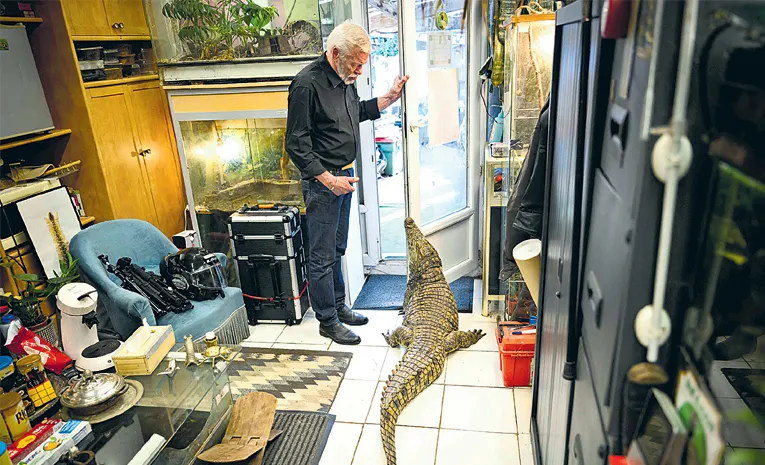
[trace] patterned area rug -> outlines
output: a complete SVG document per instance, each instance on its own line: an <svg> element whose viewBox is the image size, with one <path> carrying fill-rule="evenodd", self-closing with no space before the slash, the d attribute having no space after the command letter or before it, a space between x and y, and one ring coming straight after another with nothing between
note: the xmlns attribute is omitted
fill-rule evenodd
<svg viewBox="0 0 765 465"><path fill-rule="evenodd" d="M250 392L268 392L278 398L277 410L292 410L328 413L336 396L338 389L352 357L351 353L296 350L242 348L242 352L232 361L228 369L232 393L235 399Z"/></svg>

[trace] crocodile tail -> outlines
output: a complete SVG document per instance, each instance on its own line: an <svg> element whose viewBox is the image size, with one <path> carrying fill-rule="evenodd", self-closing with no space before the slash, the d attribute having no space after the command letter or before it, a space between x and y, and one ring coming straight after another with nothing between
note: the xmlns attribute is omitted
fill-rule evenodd
<svg viewBox="0 0 765 465"><path fill-rule="evenodd" d="M411 348L405 352L404 356L393 371L384 387L381 404L381 415L380 422L382 443L386 458L387 465L396 465L395 438L395 431L396 423L403 409L418 395L439 378L445 363L445 353L442 347L435 347L431 350Z"/></svg>
<svg viewBox="0 0 765 465"><path fill-rule="evenodd" d="M400 413L389 408L386 408L384 401L383 403L380 421L381 437L387 465L396 465L395 436L395 427Z"/></svg>

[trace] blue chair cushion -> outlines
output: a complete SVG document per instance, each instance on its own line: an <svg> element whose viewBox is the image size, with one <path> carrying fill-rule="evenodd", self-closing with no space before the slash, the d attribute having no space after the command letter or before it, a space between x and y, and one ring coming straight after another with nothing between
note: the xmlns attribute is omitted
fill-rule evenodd
<svg viewBox="0 0 765 465"><path fill-rule="evenodd" d="M193 302L194 308L183 314L167 314L157 322L148 300L138 294L123 289L119 279L106 271L98 256L105 253L114 265L120 257L130 257L134 263L158 274L161 258L178 250L156 227L144 221L127 219L107 221L97 224L76 234L70 242L70 251L77 260L82 275L99 291L99 305L105 309L111 326L125 339L131 335L145 318L150 325L172 325L177 339L190 334L196 339L203 336L205 332L218 328L237 310L244 305L241 289L226 287L225 297L203 302ZM216 253L225 267L226 257Z"/></svg>
<svg viewBox="0 0 765 465"><path fill-rule="evenodd" d="M157 321L159 325L169 325L173 327L175 335L177 341L181 341L183 337L191 335L195 340L203 336L207 332L218 328L229 318L232 313L243 305L242 289L232 287L228 287L224 289L225 297L204 301L192 301L193 309L183 313L170 313L161 317Z"/></svg>

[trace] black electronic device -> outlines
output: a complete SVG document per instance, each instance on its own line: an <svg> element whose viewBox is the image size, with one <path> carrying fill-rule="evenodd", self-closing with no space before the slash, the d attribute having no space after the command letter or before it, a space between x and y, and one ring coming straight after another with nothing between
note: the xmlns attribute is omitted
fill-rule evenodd
<svg viewBox="0 0 765 465"><path fill-rule="evenodd" d="M190 310L193 306L189 300L166 283L164 279L133 263L129 257L123 257L118 260L116 266L109 263L107 256L101 254L99 258L109 272L118 277L122 282L122 288L140 294L148 300L156 317L161 317L170 312L175 313L182 313Z"/></svg>
<svg viewBox="0 0 765 465"><path fill-rule="evenodd" d="M192 300L211 300L219 297L225 297L224 289L227 285L222 264L216 255L200 248L185 248L175 253L164 256L160 264L160 273L167 283L184 296Z"/></svg>

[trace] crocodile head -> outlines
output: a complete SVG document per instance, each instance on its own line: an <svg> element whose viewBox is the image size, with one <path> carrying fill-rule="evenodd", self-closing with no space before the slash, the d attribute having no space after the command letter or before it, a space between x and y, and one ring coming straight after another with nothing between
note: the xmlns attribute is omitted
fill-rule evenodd
<svg viewBox="0 0 765 465"><path fill-rule="evenodd" d="M405 219L405 226L406 238L409 262L409 269L410 279L422 276L425 272L441 269L442 263L437 251L429 242L422 233L412 218Z"/></svg>

